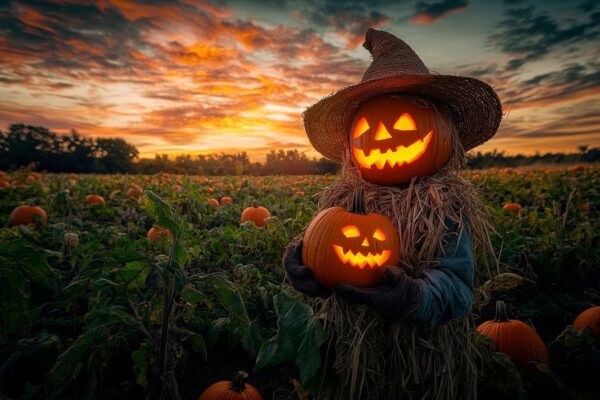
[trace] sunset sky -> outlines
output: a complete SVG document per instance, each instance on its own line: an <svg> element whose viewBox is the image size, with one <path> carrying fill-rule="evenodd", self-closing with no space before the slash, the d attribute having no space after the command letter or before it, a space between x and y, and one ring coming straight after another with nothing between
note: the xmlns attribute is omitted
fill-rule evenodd
<svg viewBox="0 0 600 400"><path fill-rule="evenodd" d="M305 135L300 114L306 107L342 87L359 81L371 58L361 45L368 26L390 31L411 45L433 72L474 76L491 84L497 91L507 113L495 138L478 149L525 153L553 151L575 151L578 145L600 146L600 1L529 0L479 1L457 0L383 0L359 1L321 0L214 1L192 0L10 1L0 0L0 130L14 123L41 125L63 134L73 129L88 136L122 137L139 148L141 155L245 151L257 161L270 149L298 149L316 156Z"/></svg>

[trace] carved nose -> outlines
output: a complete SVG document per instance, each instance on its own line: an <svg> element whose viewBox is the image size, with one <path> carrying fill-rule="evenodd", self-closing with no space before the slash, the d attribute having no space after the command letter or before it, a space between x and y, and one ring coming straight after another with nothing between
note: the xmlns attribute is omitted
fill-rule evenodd
<svg viewBox="0 0 600 400"><path fill-rule="evenodd" d="M368 247L369 246L369 242L367 238L365 236L365 238L362 243L361 245L365 247Z"/></svg>
<svg viewBox="0 0 600 400"><path fill-rule="evenodd" d="M390 134L382 121L380 121L375 134L374 139L375 140L377 141L384 140L392 138L391 134Z"/></svg>

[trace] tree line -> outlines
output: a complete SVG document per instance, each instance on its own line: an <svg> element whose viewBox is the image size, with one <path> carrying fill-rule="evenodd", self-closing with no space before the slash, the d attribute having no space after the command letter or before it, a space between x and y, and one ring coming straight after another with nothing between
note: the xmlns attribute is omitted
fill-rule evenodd
<svg viewBox="0 0 600 400"><path fill-rule="evenodd" d="M20 124L12 124L6 132L0 131L0 170L9 171L25 168L30 170L50 172L99 173L131 173L152 174L162 172L202 175L288 175L337 173L339 168L337 164L324 158L310 158L297 150L273 150L268 153L264 163L252 162L244 151L235 154L183 155L172 157L158 155L151 159L138 158L139 152L134 146L119 138L85 138L73 130L69 135L60 135L52 132L46 128ZM549 164L595 162L600 162L600 148L591 148L580 146L577 153L556 153L538 154L531 156L509 155L499 151L468 153L468 167L475 169L494 167L515 167L534 164Z"/></svg>

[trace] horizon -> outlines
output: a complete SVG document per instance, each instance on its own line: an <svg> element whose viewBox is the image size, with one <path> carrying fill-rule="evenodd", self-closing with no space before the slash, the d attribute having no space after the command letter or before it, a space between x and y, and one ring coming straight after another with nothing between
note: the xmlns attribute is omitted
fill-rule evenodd
<svg viewBox="0 0 600 400"><path fill-rule="evenodd" d="M81 4L58 0L34 2L10 1L0 8L0 129L5 130L12 122L40 126L65 135L73 129L86 136L122 138L139 148L141 158L152 158L156 155L205 154L246 152L252 161L263 160L268 151L296 149L310 157L320 157L307 140L301 118L302 110L325 96L359 80L371 57L361 46L366 29L371 26L391 32L407 42L433 72L476 77L496 88L506 113L496 137L472 151L502 151L510 155L577 151L578 146L600 147L600 77L598 60L600 28L600 8L597 2L584 0L569 6L560 1L500 0L490 2L458 0L409 1L399 5L392 1L360 2L270 0L261 2L183 0L175 2L160 1L106 0Z"/></svg>

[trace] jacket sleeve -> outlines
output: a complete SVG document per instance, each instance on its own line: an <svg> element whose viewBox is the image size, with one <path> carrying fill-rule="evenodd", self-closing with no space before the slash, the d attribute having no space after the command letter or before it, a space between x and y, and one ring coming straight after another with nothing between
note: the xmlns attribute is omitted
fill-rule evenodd
<svg viewBox="0 0 600 400"><path fill-rule="evenodd" d="M454 226L447 235L447 243L444 256L438 259L439 265L425 272L423 277L417 281L421 288L421 302L414 317L433 326L443 325L453 319L459 318L469 313L471 309L473 300L473 285L475 265L475 261L469 233L466 228L459 233Z"/></svg>

